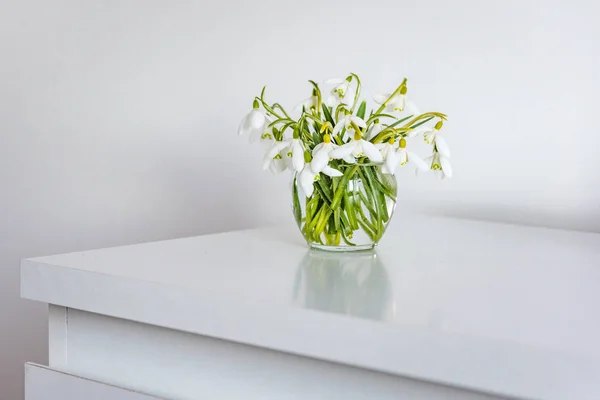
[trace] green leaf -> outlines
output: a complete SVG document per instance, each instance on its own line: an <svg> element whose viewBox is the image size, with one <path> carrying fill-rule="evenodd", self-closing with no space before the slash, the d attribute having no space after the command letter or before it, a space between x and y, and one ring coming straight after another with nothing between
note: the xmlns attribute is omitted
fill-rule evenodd
<svg viewBox="0 0 600 400"><path fill-rule="evenodd" d="M335 229L336 232L338 232L341 230L340 215L340 210L339 208L335 210L333 216L333 225Z"/></svg>
<svg viewBox="0 0 600 400"><path fill-rule="evenodd" d="M269 124L268 126L269 128L274 126L275 125L279 123L283 123L285 121L290 121L290 119L288 118L279 118L281 119L277 119ZM293 120L292 122L294 122Z"/></svg>
<svg viewBox="0 0 600 400"><path fill-rule="evenodd" d="M322 104L322 107L323 111L326 121L329 121L334 127L335 123L332 117L331 112L328 106L324 104Z"/></svg>
<svg viewBox="0 0 600 400"><path fill-rule="evenodd" d="M338 116L340 111L342 110L346 110L348 107L348 105L344 103L340 103L336 108L335 113L336 119Z"/></svg>
<svg viewBox="0 0 600 400"><path fill-rule="evenodd" d="M285 130L289 128L297 122L294 121L292 121L285 124L281 127L280 132L285 132Z"/></svg>
<svg viewBox="0 0 600 400"><path fill-rule="evenodd" d="M434 118L433 116L432 116L410 127L412 129L414 129L428 122Z"/></svg>
<svg viewBox="0 0 600 400"><path fill-rule="evenodd" d="M375 214L375 211L372 207L372 206L371 202L363 192L359 192L359 194L360 198L370 214Z"/></svg>
<svg viewBox="0 0 600 400"><path fill-rule="evenodd" d="M264 100L264 95L266 90L266 86L264 86L261 92L260 99L264 101L263 98Z"/></svg>
<svg viewBox="0 0 600 400"><path fill-rule="evenodd" d="M317 180L317 184L315 187L319 189L322 195L322 198L327 200L327 203L330 205L333 197L333 192L331 188L327 183L328 182L324 182L324 178L321 177L321 178Z"/></svg>
<svg viewBox="0 0 600 400"><path fill-rule="evenodd" d="M401 119L386 127L386 129L391 128L392 128L413 117L413 115L411 115L406 117L402 119Z"/></svg>
<svg viewBox="0 0 600 400"><path fill-rule="evenodd" d="M322 204L321 213L319 220L314 230L314 235L319 241L321 234L323 232L325 228L327 222L332 213L332 211L326 203Z"/></svg>
<svg viewBox="0 0 600 400"><path fill-rule="evenodd" d="M296 177L294 177L293 188L293 209L295 218L298 225L299 227L301 223L301 209L298 192Z"/></svg>
<svg viewBox="0 0 600 400"><path fill-rule="evenodd" d="M348 240L346 236L345 232L342 231L341 234L342 239L346 245L351 246L355 246L357 245L353 243Z"/></svg>
<svg viewBox="0 0 600 400"><path fill-rule="evenodd" d="M375 114L371 113L368 120L366 121L367 123L368 124L375 120L375 119L382 118L391 118L396 119L397 117L393 115L383 113Z"/></svg>
<svg viewBox="0 0 600 400"><path fill-rule="evenodd" d="M350 168L347 168L336 190L333 200L331 204L331 207L334 211L340 204L348 181L358 169L358 165L355 165Z"/></svg>
<svg viewBox="0 0 600 400"><path fill-rule="evenodd" d="M358 229L357 219L354 208L355 206L355 202L351 200L351 198L346 190L344 190L343 199L343 205L342 207L346 213L351 226L354 231Z"/></svg>
<svg viewBox="0 0 600 400"><path fill-rule="evenodd" d="M321 139L317 132L313 132L312 135L313 140L315 145L321 143L322 140Z"/></svg>
<svg viewBox="0 0 600 400"><path fill-rule="evenodd" d="M377 236L373 231L371 231L370 225L368 225L365 223L367 222L360 219L357 220L358 223L366 234L367 234L372 241L376 243L378 234Z"/></svg>
<svg viewBox="0 0 600 400"><path fill-rule="evenodd" d="M363 100L363 101L360 105L358 110L356 114L359 118L364 119L366 113L366 109L367 105L366 100Z"/></svg>
<svg viewBox="0 0 600 400"><path fill-rule="evenodd" d="M413 115L404 118L397 121L383 129L375 138L371 138L372 142L376 143L381 140L387 136L391 136L387 134L389 133L387 132L391 132L391 129L405 121L413 117Z"/></svg>
<svg viewBox="0 0 600 400"><path fill-rule="evenodd" d="M313 235L314 237L314 230L322 215L325 210L325 206L324 202L319 202L316 207L319 211L313 212L312 217L310 224L307 224L307 231ZM313 197L321 198L318 189L313 195Z"/></svg>

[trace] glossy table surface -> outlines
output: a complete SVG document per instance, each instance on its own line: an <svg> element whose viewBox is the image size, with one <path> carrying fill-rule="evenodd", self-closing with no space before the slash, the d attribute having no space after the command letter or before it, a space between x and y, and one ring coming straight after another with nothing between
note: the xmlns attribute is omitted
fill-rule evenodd
<svg viewBox="0 0 600 400"><path fill-rule="evenodd" d="M389 373L522 398L600 398L600 234L567 231L398 213L376 252L336 253L309 251L295 227L277 227L225 233L29 259L22 262L22 295L26 298L109 315Z"/></svg>

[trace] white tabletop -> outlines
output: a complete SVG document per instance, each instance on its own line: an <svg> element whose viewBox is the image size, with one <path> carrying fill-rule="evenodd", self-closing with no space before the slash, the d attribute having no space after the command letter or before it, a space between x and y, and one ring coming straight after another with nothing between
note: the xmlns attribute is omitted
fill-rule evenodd
<svg viewBox="0 0 600 400"><path fill-rule="evenodd" d="M295 227L248 230L23 260L22 267L22 295L26 298L240 342L406 376L524 398L573 399L600 398L600 234L574 232L398 213L377 252L338 254L309 251Z"/></svg>

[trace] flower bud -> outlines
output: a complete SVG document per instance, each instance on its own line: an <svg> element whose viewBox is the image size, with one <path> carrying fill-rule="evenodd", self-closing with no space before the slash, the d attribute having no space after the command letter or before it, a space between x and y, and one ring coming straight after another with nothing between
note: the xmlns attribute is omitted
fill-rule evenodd
<svg viewBox="0 0 600 400"><path fill-rule="evenodd" d="M309 151L305 150L304 155L304 159L307 164L311 162L312 160L312 156Z"/></svg>
<svg viewBox="0 0 600 400"><path fill-rule="evenodd" d="M325 132L329 130L332 130L332 126L330 122L328 120L321 125L320 132L321 133Z"/></svg>

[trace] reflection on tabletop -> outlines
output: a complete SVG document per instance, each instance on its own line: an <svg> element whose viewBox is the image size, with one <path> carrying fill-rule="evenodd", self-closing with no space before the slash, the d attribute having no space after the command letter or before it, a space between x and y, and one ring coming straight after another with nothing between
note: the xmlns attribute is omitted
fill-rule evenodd
<svg viewBox="0 0 600 400"><path fill-rule="evenodd" d="M316 250L309 250L298 266L294 282L293 299L294 303L305 308L363 318L385 321L394 319L394 312L393 289L385 266L379 254L374 251L347 253L332 253Z"/></svg>

